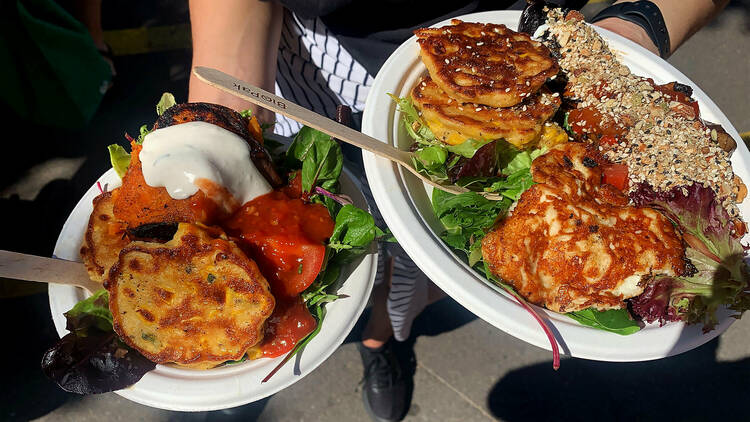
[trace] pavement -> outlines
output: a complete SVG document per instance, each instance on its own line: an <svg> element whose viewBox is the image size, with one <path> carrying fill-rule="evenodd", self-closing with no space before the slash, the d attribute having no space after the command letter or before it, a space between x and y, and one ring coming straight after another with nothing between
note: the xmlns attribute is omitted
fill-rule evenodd
<svg viewBox="0 0 750 422"><path fill-rule="evenodd" d="M747 395L750 389L750 316L736 322L720 337L690 352L657 361L630 363L611 363L565 358L559 371L552 371L551 353L527 344L487 324L448 298L429 306L415 322L413 339L417 362L413 400L406 421L556 420L561 421L597 418L608 420L747 420ZM12 137L17 153L0 155L0 214L6 225L0 238L0 248L49 256L62 223L86 188L109 166L105 145L122 141L123 132L136 133L140 124L153 120L153 106L163 90L173 92L179 100L186 100L190 52L161 43L161 51L117 56L115 62L119 75L93 122L85 130L69 131L23 125L31 142ZM62 392L40 372L39 363L43 351L57 338L50 318L46 293L34 284L13 285L3 281L0 311L6 324L2 352L4 378L0 390L0 420L81 421L257 420L262 421L369 421L361 402L360 380L363 372L354 341L359 337L362 320L342 346L316 370L287 389L259 402L224 411L187 413L165 411L136 404L113 393L83 397ZM734 0L722 15L689 40L669 61L715 100L739 132L750 130L750 57L750 2ZM184 25L185 7L172 5L180 11L156 23L135 7L105 21L105 29L122 30L143 25ZM603 5L587 5L587 14Z"/></svg>

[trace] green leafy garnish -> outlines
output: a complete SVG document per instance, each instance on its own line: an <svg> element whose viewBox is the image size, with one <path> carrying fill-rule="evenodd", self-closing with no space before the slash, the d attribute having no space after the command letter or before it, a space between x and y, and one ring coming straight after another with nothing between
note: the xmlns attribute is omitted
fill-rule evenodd
<svg viewBox="0 0 750 422"><path fill-rule="evenodd" d="M497 192L510 199L515 202L520 198L521 194L534 184L530 170L533 160L545 153L545 149L536 149L529 151L522 151L518 150L506 142L498 146L500 151L501 174L507 176L505 179L497 180L485 187L483 191L490 192Z"/></svg>
<svg viewBox="0 0 750 422"><path fill-rule="evenodd" d="M108 306L108 294L107 290L103 289L98 291L88 298L79 302L70 310L64 314L67 320L67 329L79 336L85 336L89 328L94 327L106 332L113 330L113 318Z"/></svg>
<svg viewBox="0 0 750 422"><path fill-rule="evenodd" d="M448 153L444 147L436 145L433 145L418 149L412 154L412 161L415 167L419 172L428 176L434 181L438 183L442 183L449 180L446 163L448 157Z"/></svg>
<svg viewBox="0 0 750 422"><path fill-rule="evenodd" d="M436 168L445 164L448 156L446 149L440 146L427 146L429 147L421 148L414 152L414 156L418 159L425 168L430 169Z"/></svg>
<svg viewBox="0 0 750 422"><path fill-rule="evenodd" d="M569 112L565 112L564 116L563 125L563 129L571 135L574 135L574 133L572 129L569 124Z"/></svg>
<svg viewBox="0 0 750 422"><path fill-rule="evenodd" d="M629 335L639 331L640 327L637 322L632 319L626 309L612 309L604 311L600 311L590 308L584 310L566 313L566 315L580 323L580 324L622 335Z"/></svg>
<svg viewBox="0 0 750 422"><path fill-rule="evenodd" d="M149 130L147 125L142 125L139 130L139 135L135 142L138 144L142 144L145 138L145 136L149 134L152 130Z"/></svg>
<svg viewBox="0 0 750 422"><path fill-rule="evenodd" d="M302 188L303 192L311 192L316 184L328 190L338 181L343 165L343 155L337 142L330 136L308 127L303 127L295 137L287 152L287 165L291 168L298 168L298 163L301 162Z"/></svg>
<svg viewBox="0 0 750 422"><path fill-rule="evenodd" d="M169 108L176 104L175 97L170 93L166 92L162 94L162 95L159 101L156 106L157 115L160 116Z"/></svg>
<svg viewBox="0 0 750 422"><path fill-rule="evenodd" d="M434 134L422 119L413 104L411 98L408 96L401 98L389 93L388 94L397 105L400 112L403 113L403 122L406 130L413 139L421 144L433 144L436 139Z"/></svg>
<svg viewBox="0 0 750 422"><path fill-rule="evenodd" d="M469 257L472 253L472 248L484 237L485 231L491 227L499 215L503 215L512 203L510 199L504 199L497 201L489 200L474 192L468 192L456 195L435 189L432 194L432 206L435 214L447 231L440 236L449 246L465 252Z"/></svg>
<svg viewBox="0 0 750 422"><path fill-rule="evenodd" d="M479 140L469 139L457 145L445 145L446 150L455 154L468 158L472 158L479 149L493 140Z"/></svg>
<svg viewBox="0 0 750 422"><path fill-rule="evenodd" d="M541 148L530 150L519 151L509 144L505 143L505 148L500 158L505 162L501 167L501 174L508 176L523 170L530 170L533 160L542 155L547 151Z"/></svg>
<svg viewBox="0 0 750 422"><path fill-rule="evenodd" d="M108 151L110 156L110 160L113 168L121 179L124 176L130 163L131 158L129 153L121 146L117 144L112 144L108 146Z"/></svg>
<svg viewBox="0 0 750 422"><path fill-rule="evenodd" d="M338 252L346 251L350 254L355 253L359 254L365 251L364 247L368 245L376 238L384 234L375 224L373 216L369 213L352 205L345 205L339 211L336 217L334 230L329 242L329 247Z"/></svg>

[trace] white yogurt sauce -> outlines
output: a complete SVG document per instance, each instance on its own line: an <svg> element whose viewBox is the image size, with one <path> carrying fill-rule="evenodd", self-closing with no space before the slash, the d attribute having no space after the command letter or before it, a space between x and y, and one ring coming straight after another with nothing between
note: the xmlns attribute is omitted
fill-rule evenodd
<svg viewBox="0 0 750 422"><path fill-rule="evenodd" d="M200 179L207 179L227 189L241 205L254 198L272 191L272 187L251 161L249 147L244 139L230 131L210 123L196 121L171 126L153 131L145 136L139 157L141 162L144 179L150 187L165 187L172 199L185 199L196 193L199 189L195 182Z"/></svg>

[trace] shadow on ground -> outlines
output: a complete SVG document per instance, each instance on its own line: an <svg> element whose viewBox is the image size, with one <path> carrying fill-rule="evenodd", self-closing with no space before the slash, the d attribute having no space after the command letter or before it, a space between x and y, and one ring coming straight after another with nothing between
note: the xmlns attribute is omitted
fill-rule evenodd
<svg viewBox="0 0 750 422"><path fill-rule="evenodd" d="M0 419L12 421L28 420L47 414L69 400L76 400L78 396L63 391L43 374L40 368L41 358L48 347L59 339L53 326L46 294L36 294L27 297L0 300L3 319L6 323L4 327L4 345L0 350L0 358L5 363L3 367L3 378L0 388Z"/></svg>
<svg viewBox="0 0 750 422"><path fill-rule="evenodd" d="M680 355L656 361L631 363L598 362L579 359L565 359L557 373L551 369L551 363L538 364L512 371L498 381L487 398L488 406L495 417L509 421L549 420L562 421L578 421L585 415L594 415L607 420L715 420L743 418L747 413L747 382L750 371L750 358L734 362L716 362L718 338L700 347Z"/></svg>

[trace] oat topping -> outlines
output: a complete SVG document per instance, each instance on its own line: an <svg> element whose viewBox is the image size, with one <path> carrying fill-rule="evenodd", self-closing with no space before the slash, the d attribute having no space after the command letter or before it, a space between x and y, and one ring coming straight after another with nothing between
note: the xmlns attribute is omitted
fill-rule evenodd
<svg viewBox="0 0 750 422"><path fill-rule="evenodd" d="M566 18L558 8L548 12L549 33L559 46L561 69L568 79L567 95L578 102L577 109L587 109L600 120L599 125L619 134L612 142L600 142L599 149L611 162L627 164L631 191L642 182L647 182L658 191L667 191L676 186L688 186L695 182L714 190L722 204L734 218L739 215L735 201L742 200L744 185L733 173L730 161L730 152L723 149L705 123L701 121L694 108L665 94L648 79L632 74L627 66L621 64L605 42L594 29L579 19ZM573 129L585 135L590 131L584 119L575 122L582 127Z"/></svg>

